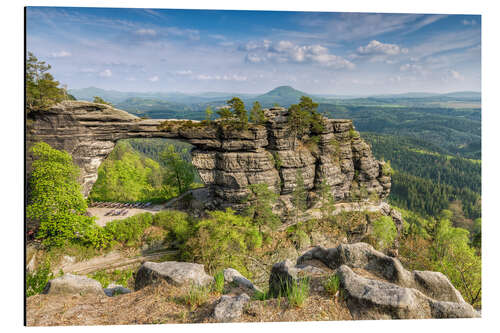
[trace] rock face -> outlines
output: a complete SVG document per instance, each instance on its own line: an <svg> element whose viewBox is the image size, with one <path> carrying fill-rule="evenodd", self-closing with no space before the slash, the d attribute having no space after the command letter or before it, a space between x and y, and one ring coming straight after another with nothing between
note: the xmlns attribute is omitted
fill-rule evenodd
<svg viewBox="0 0 500 333"><path fill-rule="evenodd" d="M297 260L298 265L303 264L311 260L319 260L332 269L336 269L350 311L355 319L408 319L431 318L464 318L479 317L479 313L474 310L471 305L465 302L460 293L442 273L427 271L406 271L398 260L375 250L370 245L363 243L343 244L335 248L328 249L317 247L307 252ZM377 278L368 278L356 273L352 269L360 269L375 276Z"/></svg>
<svg viewBox="0 0 500 333"><path fill-rule="evenodd" d="M286 294L286 289L290 286L299 283L301 279L304 279L308 277L325 274L326 272L319 268L309 265L294 265L291 260L287 259L287 260L274 264L272 268L269 280L269 294L274 297Z"/></svg>
<svg viewBox="0 0 500 333"><path fill-rule="evenodd" d="M62 276L51 280L47 284L43 293L48 294L81 294L79 295L90 294L100 295L104 296L105 294L101 285L98 281L84 276L75 275L67 273Z"/></svg>
<svg viewBox="0 0 500 333"><path fill-rule="evenodd" d="M233 296L223 295L219 300L217 304L214 309L213 315L216 320L220 322L230 322L235 320L241 317L243 310L244 306L250 301L250 297L244 293L237 296Z"/></svg>
<svg viewBox="0 0 500 333"><path fill-rule="evenodd" d="M219 208L231 206L237 209L248 194L247 185L258 183L268 183L281 197L284 208L296 184L295 178L299 170L302 174L307 190L312 194L324 180L330 186L337 201L348 201L360 192L368 196L373 194L381 198L386 198L390 190L390 176L382 173L384 162L375 160L369 147L354 130L352 120L324 119L325 130L316 137L316 142L309 147L304 143L309 139L307 135L299 140L297 146L293 146L294 139L291 135L287 123L288 110L281 108L265 109L268 120L264 125L252 125L246 130L237 130L218 125L215 121L210 126L196 121L149 119L141 119L126 112L106 105L79 101L65 101L46 111L30 113L27 125L27 148L39 141L45 141L54 148L67 150L81 170L82 193L87 196L96 180L98 167L113 149L117 140L131 138L169 138L182 140L194 145L192 161L204 182L213 193ZM32 157L27 153L27 166L29 171Z"/></svg>
<svg viewBox="0 0 500 333"><path fill-rule="evenodd" d="M169 283L178 286L188 283L193 283L202 286L212 283L213 279L214 278L205 273L204 266L201 264L183 262L167 261L159 263L151 262L144 262L136 273L135 282L135 290L140 289L148 285L152 284L161 279L165 280Z"/></svg>
<svg viewBox="0 0 500 333"><path fill-rule="evenodd" d="M243 276L240 272L235 269L231 268L226 268L228 269L224 269L223 273L225 282L230 283L234 283L238 285L238 286L249 290L253 292L261 292L261 290L257 287L249 280Z"/></svg>

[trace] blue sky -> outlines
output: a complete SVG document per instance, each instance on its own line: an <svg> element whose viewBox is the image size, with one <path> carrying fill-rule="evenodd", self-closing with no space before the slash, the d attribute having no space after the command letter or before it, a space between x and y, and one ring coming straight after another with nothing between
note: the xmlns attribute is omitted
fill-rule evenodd
<svg viewBox="0 0 500 333"><path fill-rule="evenodd" d="M52 75L70 88L96 87L125 91L177 91L190 93L212 91L248 93L262 93L280 85L289 85L309 93L334 94L365 94L400 93L412 91L443 92L466 90L481 91L481 17L470 15L448 15L344 13L245 11L91 8L27 7L27 49L52 65Z"/></svg>

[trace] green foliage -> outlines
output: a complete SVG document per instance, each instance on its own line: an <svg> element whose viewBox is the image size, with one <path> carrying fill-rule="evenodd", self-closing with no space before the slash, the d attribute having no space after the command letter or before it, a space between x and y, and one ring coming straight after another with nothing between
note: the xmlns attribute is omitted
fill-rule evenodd
<svg viewBox="0 0 500 333"><path fill-rule="evenodd" d="M289 107L288 125L290 130L294 135L294 148L296 145L296 141L297 137L301 137L311 132L317 134L321 133L324 129L322 117L317 111L318 104L313 102L312 99L306 96L302 96L299 104L294 104Z"/></svg>
<svg viewBox="0 0 500 333"><path fill-rule="evenodd" d="M279 196L264 183L259 184L254 184L247 186L251 192L247 200L251 201L246 213L249 217L251 217L254 225L258 226L259 232L262 232L262 227L266 226L274 230L279 225L280 221L279 217L273 213L272 207L276 202Z"/></svg>
<svg viewBox="0 0 500 333"><path fill-rule="evenodd" d="M205 119L208 124L210 124L212 120L213 111L211 107L210 106L206 106L208 107L205 110Z"/></svg>
<svg viewBox="0 0 500 333"><path fill-rule="evenodd" d="M47 71L51 69L51 66L44 61L39 61L32 52L28 52L28 56L26 60L26 98L27 112L45 109L64 100L66 95L65 90L58 88L59 82L54 80L54 77Z"/></svg>
<svg viewBox="0 0 500 333"><path fill-rule="evenodd" d="M228 267L233 267L241 272L245 275L249 275L244 263L245 256L248 252L261 246L262 242L262 237L254 225L249 217L236 215L229 207L226 211L215 211L209 212L209 218L201 220L195 225L193 235L182 248L184 258L205 264L210 273Z"/></svg>
<svg viewBox="0 0 500 333"><path fill-rule="evenodd" d="M335 294L339 291L340 283L340 279L338 275L337 274L333 274L323 281L323 286L327 292L331 294L332 295L337 295Z"/></svg>
<svg viewBox="0 0 500 333"><path fill-rule="evenodd" d="M102 98L98 96L94 96L93 101L93 103L96 103L108 105L112 106L112 104L106 101Z"/></svg>
<svg viewBox="0 0 500 333"><path fill-rule="evenodd" d="M108 234L112 240L122 243L128 246L133 246L137 244L140 240L143 234L145 229L151 226L153 222L153 215L150 213L144 213L125 218L126 219L115 220L108 222L104 228L104 232Z"/></svg>
<svg viewBox="0 0 500 333"><path fill-rule="evenodd" d="M214 280L212 288L214 292L222 293L224 289L224 284L225 280L224 279L224 275L222 271L218 271L214 276Z"/></svg>
<svg viewBox="0 0 500 333"><path fill-rule="evenodd" d="M171 185L176 186L179 194L183 193L189 189L193 183L195 178L195 170L192 164L187 162L176 152L173 146L169 145L161 154L161 159L166 166L167 170L164 180L164 185Z"/></svg>
<svg viewBox="0 0 500 333"><path fill-rule="evenodd" d="M101 165L98 170L98 178L92 189L89 198L95 201L132 202L141 201L158 201L167 200L178 195L177 189L169 184L163 184L164 172L159 163L149 158L142 156L132 148L130 142L124 141L120 141L112 152L108 157Z"/></svg>
<svg viewBox="0 0 500 333"><path fill-rule="evenodd" d="M302 174L302 172L298 169L296 176L296 185L292 192L293 216L295 224L296 222L297 224L303 212L305 212L307 208L307 192L305 188L304 180Z"/></svg>
<svg viewBox="0 0 500 333"><path fill-rule="evenodd" d="M227 101L227 103L230 107L233 115L237 120L237 124L239 128L246 129L248 126L248 118L244 103L241 99L237 97L233 97L232 99Z"/></svg>
<svg viewBox="0 0 500 333"><path fill-rule="evenodd" d="M391 217L387 216L383 216L378 219L374 221L372 226L373 228L373 235L377 242L377 246L379 250L384 250L391 247L397 235L397 230L395 225Z"/></svg>
<svg viewBox="0 0 500 333"><path fill-rule="evenodd" d="M302 307L307 299L309 295L310 288L309 284L309 280L307 277L296 282L289 283L285 283L285 297L287 298L289 307Z"/></svg>
<svg viewBox="0 0 500 333"><path fill-rule="evenodd" d="M250 121L255 124L263 124L267 120L260 104L257 100L253 104L252 108L250 111Z"/></svg>
<svg viewBox="0 0 500 333"><path fill-rule="evenodd" d="M96 280L101 283L103 288L107 288L109 284L114 283L125 287L129 287L131 283L129 283L133 276L134 272L132 269L124 270L120 270L116 269L110 272L103 270L98 271L88 275L88 277Z"/></svg>
<svg viewBox="0 0 500 333"><path fill-rule="evenodd" d="M385 176L392 176L394 174L394 170L392 168L390 164L390 161L388 161L384 163L382 167L382 174Z"/></svg>
<svg viewBox="0 0 500 333"><path fill-rule="evenodd" d="M189 238L192 234L193 230L193 222L187 213L183 212L170 210L167 210L156 213L153 217L152 225L158 226L162 228L168 232L167 238L172 241L178 242L180 244L184 244Z"/></svg>
<svg viewBox="0 0 500 333"><path fill-rule="evenodd" d="M53 279L55 277L51 271L49 262L46 262L40 266L36 271L32 272L26 272L26 298L34 295L39 294L43 291L49 280Z"/></svg>
<svg viewBox="0 0 500 333"><path fill-rule="evenodd" d="M327 185L326 180L323 180L319 187L319 195L320 207L321 215L322 219L327 220L331 219L335 210L335 199L332 193L331 186Z"/></svg>
<svg viewBox="0 0 500 333"><path fill-rule="evenodd" d="M271 155L273 156L274 164L275 168L279 171L280 170L282 166L282 162L280 158L278 153L276 152L275 152Z"/></svg>

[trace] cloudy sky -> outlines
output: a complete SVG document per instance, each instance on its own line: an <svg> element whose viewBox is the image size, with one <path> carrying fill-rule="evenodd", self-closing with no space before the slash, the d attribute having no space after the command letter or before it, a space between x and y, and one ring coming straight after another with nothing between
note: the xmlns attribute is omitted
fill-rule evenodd
<svg viewBox="0 0 500 333"><path fill-rule="evenodd" d="M481 17L468 15L438 15L294 12L137 9L29 7L27 11L27 49L52 65L52 75L70 88L95 87L125 91L153 91L262 93L280 85L287 85L311 93L334 94L373 94L423 91L428 92L445 92L467 90L481 91Z"/></svg>

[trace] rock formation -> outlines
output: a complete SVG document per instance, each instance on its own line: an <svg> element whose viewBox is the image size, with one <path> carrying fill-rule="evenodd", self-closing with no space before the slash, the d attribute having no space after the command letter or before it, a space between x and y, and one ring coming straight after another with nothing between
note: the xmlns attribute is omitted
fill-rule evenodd
<svg viewBox="0 0 500 333"><path fill-rule="evenodd" d="M268 121L263 125L252 125L246 130L237 130L222 126L217 121L209 125L201 122L181 120L142 119L107 105L78 101L67 101L54 106L47 111L30 113L27 123L27 148L39 141L44 141L54 148L67 150L81 170L82 193L87 196L96 180L98 167L112 150L118 140L130 138L169 138L183 140L193 145L192 160L202 179L213 195L217 207L239 207L248 194L248 184L267 183L280 195L282 205L286 208L291 193L296 185L295 179L299 170L312 200L319 185L324 181L332 187L332 193L337 201L349 201L355 196L386 198L390 190L390 176L383 172L384 162L375 160L369 147L355 131L351 120L333 119L324 119L325 129L313 140L307 135L299 140L297 146L293 146L294 139L288 130L287 119L288 111L283 108L272 108L265 111ZM31 157L28 151L27 156L28 171L31 164Z"/></svg>

